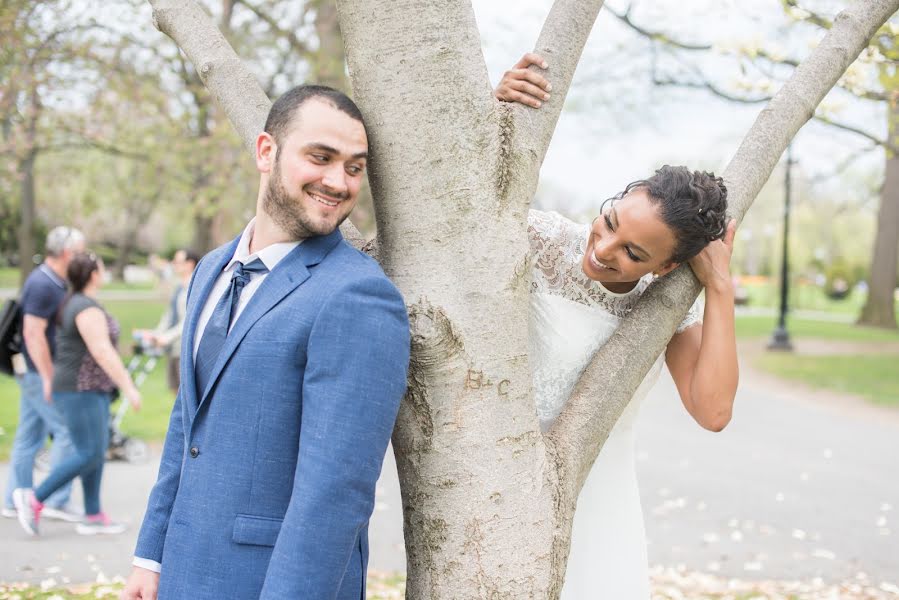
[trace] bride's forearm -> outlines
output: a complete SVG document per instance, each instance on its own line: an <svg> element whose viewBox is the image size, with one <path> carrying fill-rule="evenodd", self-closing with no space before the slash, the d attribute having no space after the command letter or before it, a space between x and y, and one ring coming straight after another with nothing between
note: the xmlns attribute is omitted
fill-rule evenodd
<svg viewBox="0 0 899 600"><path fill-rule="evenodd" d="M734 292L732 284L706 287L706 302L699 351L691 379L690 394L693 407L691 414L706 428L719 431L729 422L739 377L736 348L734 314Z"/></svg>

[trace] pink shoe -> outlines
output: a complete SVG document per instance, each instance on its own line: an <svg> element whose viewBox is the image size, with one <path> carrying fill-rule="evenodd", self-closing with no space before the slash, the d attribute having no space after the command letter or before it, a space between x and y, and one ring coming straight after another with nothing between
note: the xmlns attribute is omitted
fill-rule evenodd
<svg viewBox="0 0 899 600"><path fill-rule="evenodd" d="M16 509L18 520L23 529L30 535L34 536L38 535L38 527L43 504L36 499L33 489L29 488L18 488L13 491L13 502Z"/></svg>
<svg viewBox="0 0 899 600"><path fill-rule="evenodd" d="M101 512L97 514L86 516L83 521L76 526L76 533L83 535L116 534L124 532L126 528L122 523L113 522L105 513Z"/></svg>

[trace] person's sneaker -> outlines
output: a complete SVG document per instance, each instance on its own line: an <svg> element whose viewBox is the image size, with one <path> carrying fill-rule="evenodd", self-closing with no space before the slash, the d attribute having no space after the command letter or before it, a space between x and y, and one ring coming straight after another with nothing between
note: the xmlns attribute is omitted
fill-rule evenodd
<svg viewBox="0 0 899 600"><path fill-rule="evenodd" d="M38 527L41 513L43 506L35 497L33 489L29 488L18 488L13 491L13 501L16 508L18 520L23 529L30 535L34 536L38 535Z"/></svg>
<svg viewBox="0 0 899 600"><path fill-rule="evenodd" d="M45 505L42 511L42 518L62 521L74 523L78 523L84 519L84 513L77 510L68 505L61 507L56 507Z"/></svg>
<svg viewBox="0 0 899 600"><path fill-rule="evenodd" d="M17 512L15 507L11 507L3 506L0 512L4 518L17 518Z"/></svg>
<svg viewBox="0 0 899 600"><path fill-rule="evenodd" d="M126 528L123 524L111 521L107 515L101 512L95 515L86 516L76 527L76 533L83 535L118 534L124 532Z"/></svg>

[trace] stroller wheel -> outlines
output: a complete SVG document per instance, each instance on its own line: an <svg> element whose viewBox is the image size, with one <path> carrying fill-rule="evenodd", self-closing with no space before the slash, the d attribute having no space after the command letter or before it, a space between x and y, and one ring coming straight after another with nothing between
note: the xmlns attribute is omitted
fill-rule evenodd
<svg viewBox="0 0 899 600"><path fill-rule="evenodd" d="M126 441L122 449L126 461L133 464L137 464L145 462L149 457L149 450L147 444L142 440L131 438Z"/></svg>

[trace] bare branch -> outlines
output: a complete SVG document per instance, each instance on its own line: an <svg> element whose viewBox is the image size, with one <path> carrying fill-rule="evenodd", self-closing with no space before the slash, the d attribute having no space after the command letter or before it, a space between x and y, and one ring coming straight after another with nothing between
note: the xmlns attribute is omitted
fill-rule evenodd
<svg viewBox="0 0 899 600"><path fill-rule="evenodd" d="M855 162L862 157L881 147L879 144L873 144L869 146L851 154L838 164L834 169L827 173L818 174L809 180L812 185L818 184L842 174Z"/></svg>
<svg viewBox="0 0 899 600"><path fill-rule="evenodd" d="M636 24L630 17L630 6L627 11L622 14L616 12L610 8L608 10L616 17L631 29L643 36L666 45L686 50L697 51L708 51L713 49L712 44L692 44L675 39L662 32L656 31L652 31Z"/></svg>
<svg viewBox="0 0 899 600"><path fill-rule="evenodd" d="M693 82L679 81L672 79L661 79L654 76L653 81L654 85L665 87L677 87L707 91L723 99L731 102L747 104L759 104L771 101L772 96L752 97L748 97L736 95L725 91L708 81Z"/></svg>
<svg viewBox="0 0 899 600"><path fill-rule="evenodd" d="M888 140L880 138L860 128L836 121L820 114L815 114L814 119L829 126L849 132L858 135L867 139L875 144L885 148L892 152L897 152L897 147L890 144Z"/></svg>
<svg viewBox="0 0 899 600"><path fill-rule="evenodd" d="M236 4L240 4L252 12L255 16L266 24L276 34L286 39L291 47L300 57L307 57L310 53L309 47L301 40L296 35L293 31L283 29L274 18L248 0L236 0Z"/></svg>
<svg viewBox="0 0 899 600"><path fill-rule="evenodd" d="M624 318L613 336L594 357L548 436L580 451L565 458L572 472L578 474L581 485L613 426L656 359L665 349L674 332L700 291L699 284L690 269L681 268L651 286L628 316ZM730 214L740 221L769 176L789 142L814 113L815 108L868 43L877 30L899 7L899 0L857 0L837 17L832 28L814 51L794 72L791 77L761 113L725 171L724 177L729 189Z"/></svg>
<svg viewBox="0 0 899 600"><path fill-rule="evenodd" d="M797 0L782 0L783 4L786 9L793 9L802 15L799 20L813 24L817 26L828 30L833 27L833 21L800 5Z"/></svg>
<svg viewBox="0 0 899 600"><path fill-rule="evenodd" d="M738 95L725 91L706 80L695 82L679 81L672 79L661 79L654 75L653 80L654 85L677 87L707 91L718 97L731 102L747 104L756 104L770 101L772 96L758 97L747 97ZM840 122L816 112L814 119L824 124L861 136L877 145L885 148L893 152L899 151L896 146L890 144L888 140L880 138L863 129Z"/></svg>

